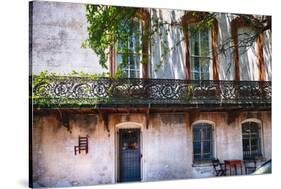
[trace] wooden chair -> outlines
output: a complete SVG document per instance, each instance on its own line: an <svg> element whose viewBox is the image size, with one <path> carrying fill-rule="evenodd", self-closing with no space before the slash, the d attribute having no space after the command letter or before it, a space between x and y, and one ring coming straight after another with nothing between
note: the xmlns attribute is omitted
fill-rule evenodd
<svg viewBox="0 0 281 189"><path fill-rule="evenodd" d="M219 159L213 159L212 162L214 170L215 170L216 176L225 176L226 174L224 167L224 164L222 163L220 163Z"/></svg>
<svg viewBox="0 0 281 189"><path fill-rule="evenodd" d="M256 160L254 159L247 159L249 160L244 160L244 162L245 174L249 174L255 171L257 167L256 162Z"/></svg>
<svg viewBox="0 0 281 189"><path fill-rule="evenodd" d="M88 151L88 136L84 137L80 137L79 135L78 142L78 146L74 146L74 152L76 156L77 152L80 154L82 150L83 152L83 149L86 153L87 155Z"/></svg>

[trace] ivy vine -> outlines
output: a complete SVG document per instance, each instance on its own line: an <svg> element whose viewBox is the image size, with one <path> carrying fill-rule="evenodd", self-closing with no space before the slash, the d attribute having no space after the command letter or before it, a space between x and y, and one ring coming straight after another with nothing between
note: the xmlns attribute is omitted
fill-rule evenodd
<svg viewBox="0 0 281 189"><path fill-rule="evenodd" d="M88 24L87 30L88 32L88 38L82 43L82 47L87 48L91 48L99 57L99 63L102 67L107 68L107 62L110 55L110 51L114 48L117 51L122 53L122 61L121 65L118 65L115 75L118 77L123 77L122 68L128 61L126 55L127 55L133 52L127 45L132 34L136 35L136 37L151 41L151 46L155 45L156 39L159 43L159 47L161 50L159 61L156 65L156 69L160 68L168 54L178 46L184 40L184 36L176 41L172 45L168 43L168 37L169 33L173 27L177 27L183 31L186 29L184 25L181 21L174 21L168 22L164 20L162 14L158 14L160 9L149 9L150 13L149 18L149 27L148 31L144 30L136 30L136 21L141 22L142 21L138 14L141 9L139 8L102 5L92 5L88 4L86 7L86 16ZM211 27L213 23L215 15L213 14L207 14L207 16L203 16L201 21L197 25L196 30L205 27ZM136 53L143 55L141 44L136 45ZM192 15L195 16L200 15L200 13L192 11ZM146 63L144 60L140 63ZM117 43L122 45L116 45Z"/></svg>

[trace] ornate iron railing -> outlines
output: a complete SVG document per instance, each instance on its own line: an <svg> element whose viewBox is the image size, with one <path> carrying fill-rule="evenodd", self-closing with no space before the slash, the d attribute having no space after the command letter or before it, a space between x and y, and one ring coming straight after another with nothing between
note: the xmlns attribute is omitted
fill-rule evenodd
<svg viewBox="0 0 281 189"><path fill-rule="evenodd" d="M271 105L271 82L267 81L215 81L207 80L203 81L187 80L159 79L120 79L104 78L94 79L82 77L50 77L41 81L36 76L32 78L32 94L33 104L39 106L55 106L74 105L83 106L104 105L144 105L148 104L153 105L225 105Z"/></svg>

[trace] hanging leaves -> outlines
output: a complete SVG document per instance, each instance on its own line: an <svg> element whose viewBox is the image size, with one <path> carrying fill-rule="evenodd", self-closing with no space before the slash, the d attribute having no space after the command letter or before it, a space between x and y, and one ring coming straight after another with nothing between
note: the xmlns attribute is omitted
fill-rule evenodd
<svg viewBox="0 0 281 189"><path fill-rule="evenodd" d="M106 64L109 54L109 48L114 46L118 40L122 43L126 43L129 35L128 31L133 31L134 27L132 20L136 13L137 8L123 7L119 7L103 5L86 5L86 14L88 25L87 29L88 33L88 39L83 42L82 47L88 47L94 50L94 51L99 57L99 62L102 67L107 68ZM121 50L128 51L125 47Z"/></svg>

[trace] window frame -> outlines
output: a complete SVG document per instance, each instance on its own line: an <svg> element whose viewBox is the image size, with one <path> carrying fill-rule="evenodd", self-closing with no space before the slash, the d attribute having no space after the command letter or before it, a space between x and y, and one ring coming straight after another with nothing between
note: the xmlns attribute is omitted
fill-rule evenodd
<svg viewBox="0 0 281 189"><path fill-rule="evenodd" d="M190 24L195 24L201 21L203 16L207 16L211 13L205 12L198 12L194 16L194 11L190 11L183 15L182 19L181 17L181 21L183 28L186 46L185 64L186 79L189 80L191 79L190 66L189 41L189 34L188 29ZM212 26L210 26L210 31L211 35L210 39L211 45L210 51L211 49L211 58L210 73L209 71L210 76L210 80L219 80L218 51L217 52L218 46L218 34L219 36L218 29L218 22L216 18L215 17Z"/></svg>
<svg viewBox="0 0 281 189"><path fill-rule="evenodd" d="M200 62L200 59L209 59L208 74L208 79L206 80L211 80L213 79L212 68L212 39L211 28L203 28L208 30L208 55L210 56L204 56L200 55L201 53L201 39L200 41L201 34L201 30L195 31L199 33L198 36L199 44L198 48L199 52L199 55L193 55L192 47L192 31L190 31L193 26L197 24L195 23L191 23L188 28L189 45L188 49L189 51L190 72L190 79L195 80L205 80L203 79L202 78L202 74L206 74L206 72L201 72L203 65L202 67L202 62ZM199 69L198 76L199 74L199 79L195 79L195 71L192 71L192 58L198 58L199 60ZM195 67L194 64L193 66Z"/></svg>
<svg viewBox="0 0 281 189"><path fill-rule="evenodd" d="M115 66L115 70L119 69L118 68L122 63L120 64L118 61L118 55L121 55L121 61L123 56L124 55L128 57L127 62L125 66L128 68L122 69L124 72L127 78L141 78L141 74L140 65L142 61L142 48L141 48L139 53L137 52L136 51L135 40L133 43L133 48L130 47L132 42L131 38L134 38L132 39L136 40L136 34L135 36L133 31L131 35L129 35L129 38L131 39L128 39L127 44L128 49L129 49L134 52L125 52L127 53L122 52L118 52L118 48L119 44L118 41L116 42L115 47L115 58L116 62ZM142 47L142 28L142 20L141 20L137 18L133 18L133 22L135 22L139 25L138 27L140 31L139 39L138 39L140 47ZM131 58L136 59L138 59L139 62L138 63L136 60L132 60L134 61L134 69L130 69L132 65L130 64ZM130 75L133 70L135 74L135 77L133 77Z"/></svg>
<svg viewBox="0 0 281 189"><path fill-rule="evenodd" d="M250 120L246 120L241 123L241 134L242 150L242 156L244 160L251 159L258 159L263 157L263 153L262 138L262 125L260 121L249 119ZM243 125L247 124L248 123L252 123L256 124L257 128L257 137L258 135L257 141L258 139L257 143L258 149L255 151L259 151L257 153L257 155L253 156L251 153L252 150L250 148L250 153L249 157L245 157L244 154L244 144L243 139L244 141L243 134ZM251 139L253 138L249 137L251 138L245 138L249 140L249 143L251 143Z"/></svg>
<svg viewBox="0 0 281 189"><path fill-rule="evenodd" d="M207 121L196 121L196 122L192 124L192 154L193 164L198 164L211 163L211 160L214 159L215 155L216 148L215 147L215 134L214 123ZM201 124L209 126L211 133L211 138L209 139L210 143L210 153L211 157L207 159L202 159L204 158L199 159L195 159L194 148L194 140L195 142L194 135L194 128L197 126L201 125ZM202 140L200 139L200 155L202 158L202 151L204 154L204 149L201 149L202 145ZM201 134L200 138L202 135L202 132Z"/></svg>
<svg viewBox="0 0 281 189"><path fill-rule="evenodd" d="M231 36L234 48L233 53L233 57L235 73L234 78L235 80L240 81L240 65L239 56L238 37L238 30L241 28L246 28L246 27L254 29L250 24L245 22L244 20L239 17L233 19L230 24L231 30ZM263 54L264 39L262 35L262 34L257 37L256 42L257 49L256 49L258 65L258 72L259 81L264 81L265 79L265 70Z"/></svg>
<svg viewBox="0 0 281 189"><path fill-rule="evenodd" d="M141 44L141 52L142 50L141 56L142 62L139 62L139 77L137 78L149 78L148 74L149 54L149 44L150 44L149 40L145 37L147 32L149 32L150 18L150 12L143 8L137 8L137 10L135 16L131 19L136 19L139 21L142 28L142 32L140 36ZM109 60L109 70L110 76L114 76L117 72L117 56L116 47L117 43L116 43L110 47L109 51L110 55Z"/></svg>

